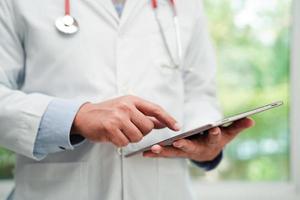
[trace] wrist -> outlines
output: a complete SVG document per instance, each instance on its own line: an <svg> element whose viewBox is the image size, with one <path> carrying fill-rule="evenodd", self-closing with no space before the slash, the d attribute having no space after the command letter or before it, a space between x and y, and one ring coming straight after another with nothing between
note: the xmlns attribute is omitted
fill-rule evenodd
<svg viewBox="0 0 300 200"><path fill-rule="evenodd" d="M75 116L72 126L71 130L70 135L81 135L82 120L85 116L85 115L88 111L89 109L90 111L90 108L92 104L93 103L88 102L84 104L79 108L79 109L76 115Z"/></svg>

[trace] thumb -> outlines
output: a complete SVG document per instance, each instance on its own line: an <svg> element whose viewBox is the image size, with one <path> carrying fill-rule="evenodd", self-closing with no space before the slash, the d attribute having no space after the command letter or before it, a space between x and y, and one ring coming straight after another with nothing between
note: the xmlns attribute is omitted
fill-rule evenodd
<svg viewBox="0 0 300 200"><path fill-rule="evenodd" d="M229 141L236 137L239 133L246 129L251 127L254 126L255 122L250 118L246 118L236 121L231 125L230 126L221 128L223 133L226 133L223 135L227 137Z"/></svg>
<svg viewBox="0 0 300 200"><path fill-rule="evenodd" d="M221 129L219 127L215 127L217 128L214 128L210 130L209 129L209 133L207 139L207 145L210 146L218 146L220 143L222 137L221 133Z"/></svg>

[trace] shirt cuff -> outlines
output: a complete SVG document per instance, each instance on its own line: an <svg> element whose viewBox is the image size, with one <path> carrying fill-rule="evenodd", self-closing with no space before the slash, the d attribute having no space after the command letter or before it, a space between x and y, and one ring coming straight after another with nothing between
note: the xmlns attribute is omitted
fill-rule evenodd
<svg viewBox="0 0 300 200"><path fill-rule="evenodd" d="M198 167L202 168L206 171L209 171L215 169L220 163L223 157L223 152L221 152L214 160L210 161L200 162L192 160L192 162L198 166Z"/></svg>
<svg viewBox="0 0 300 200"><path fill-rule="evenodd" d="M48 154L53 153L60 152L66 150L73 150L77 146L83 143L85 140L82 136L78 135L70 135L71 128L75 117L77 113L80 108L85 102L81 101L77 101L58 99L53 99L49 104L46 111L42 117L37 137L35 142L34 149L34 156L39 160L45 158Z"/></svg>

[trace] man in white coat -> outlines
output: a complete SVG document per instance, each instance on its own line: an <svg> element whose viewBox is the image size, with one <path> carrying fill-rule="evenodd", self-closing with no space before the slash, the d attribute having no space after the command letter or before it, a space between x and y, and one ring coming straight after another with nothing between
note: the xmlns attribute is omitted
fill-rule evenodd
<svg viewBox="0 0 300 200"><path fill-rule="evenodd" d="M216 63L204 19L201 0L176 0L176 6L179 19L182 48L182 58L178 67L171 60L178 60L176 53L176 37L170 5L167 0L158 0L156 16L150 0L127 0L124 8L124 2L108 0L93 0L71 1L71 14L78 22L80 29L78 33L70 35L59 32L54 25L55 19L64 13L64 0L0 0L0 145L15 152L17 156L15 175L15 189L10 198L16 200L64 200L68 199L99 200L174 200L193 199L187 167L189 160L208 170L214 168L221 160L223 148L241 131L253 125L252 119L241 120L226 128L216 128L209 131L208 135L196 138L180 140L167 147L156 145L149 151L126 159L122 153L152 142L169 137L198 126L221 117L217 104L215 86Z"/></svg>

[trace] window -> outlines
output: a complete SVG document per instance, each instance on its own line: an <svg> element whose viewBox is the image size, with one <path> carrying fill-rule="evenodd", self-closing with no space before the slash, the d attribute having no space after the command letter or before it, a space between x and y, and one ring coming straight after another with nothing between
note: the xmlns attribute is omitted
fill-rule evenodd
<svg viewBox="0 0 300 200"><path fill-rule="evenodd" d="M215 173L210 173L204 179L217 180L274 181L289 181L289 131L288 127L289 91L290 29L291 14L290 9L291 1L283 0L270 0L266 1L254 0L206 0L205 4L210 24L211 33L216 45L219 64L219 95L225 115L229 115L274 101L281 100L285 101L285 106L265 113L254 116L257 125L250 130L243 133L232 143L226 148L225 157L221 165Z"/></svg>
<svg viewBox="0 0 300 200"><path fill-rule="evenodd" d="M215 42L219 64L219 74L218 78L220 99L226 115L245 110L276 100L281 100L285 101L285 106L275 110L255 116L256 126L240 135L237 139L226 148L224 160L217 170L208 173L204 173L192 167L191 171L194 177L196 190L203 199L240 199L241 196L247 199L299 199L299 181L300 177L299 150L299 105L300 100L299 96L300 86L299 78L300 74L300 60L299 56L300 48L300 2L288 0L234 0L204 0L212 37ZM292 8L294 12L294 22L292 16Z"/></svg>

